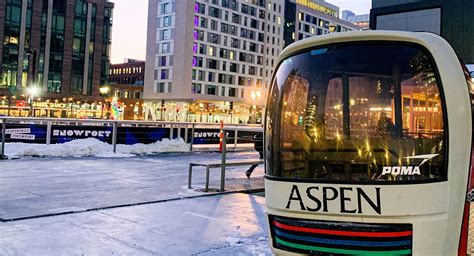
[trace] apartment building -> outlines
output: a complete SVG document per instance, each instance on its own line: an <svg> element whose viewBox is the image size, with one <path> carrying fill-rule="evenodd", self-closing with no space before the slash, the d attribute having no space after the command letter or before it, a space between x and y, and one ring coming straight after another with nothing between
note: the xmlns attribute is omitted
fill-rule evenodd
<svg viewBox="0 0 474 256"><path fill-rule="evenodd" d="M149 4L146 67L145 74L144 100L147 108L145 118L155 120L216 122L222 120L237 123L260 122L265 97L266 87L271 76L271 70L283 46L283 22L284 0L196 0L188 1L166 0L150 0Z"/></svg>

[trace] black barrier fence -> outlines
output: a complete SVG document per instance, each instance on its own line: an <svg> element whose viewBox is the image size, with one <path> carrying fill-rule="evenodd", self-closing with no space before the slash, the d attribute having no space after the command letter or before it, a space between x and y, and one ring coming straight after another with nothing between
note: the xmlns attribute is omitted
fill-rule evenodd
<svg viewBox="0 0 474 256"><path fill-rule="evenodd" d="M40 124L7 123L5 131L5 142L12 142L51 144L64 143L70 141L79 139L94 138L107 143L113 144L113 125L115 124L110 122L99 125L74 125ZM219 144L220 136L220 128L205 128L177 127L153 127L123 126L117 125L117 132L116 143L130 145L138 143L148 144L165 139L172 139L181 138L187 142L196 145ZM242 131L235 129L236 130L226 132L227 144L236 143L252 143L254 137L259 131ZM0 121L0 132L2 125Z"/></svg>

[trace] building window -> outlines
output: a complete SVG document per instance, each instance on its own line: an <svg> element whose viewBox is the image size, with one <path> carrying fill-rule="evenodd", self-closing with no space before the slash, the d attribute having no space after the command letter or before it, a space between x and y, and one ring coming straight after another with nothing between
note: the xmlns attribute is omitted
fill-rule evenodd
<svg viewBox="0 0 474 256"><path fill-rule="evenodd" d="M168 69L165 69L161 70L161 79L169 79L169 71Z"/></svg>
<svg viewBox="0 0 474 256"><path fill-rule="evenodd" d="M170 3L165 3L163 4L162 5L162 14L171 13L172 11L172 4Z"/></svg>
<svg viewBox="0 0 474 256"><path fill-rule="evenodd" d="M236 97L236 88L229 88L228 93L229 93L229 97Z"/></svg>
<svg viewBox="0 0 474 256"><path fill-rule="evenodd" d="M220 18L220 14L221 10L217 8L213 7L210 7L209 12L209 14L211 17Z"/></svg>
<svg viewBox="0 0 474 256"><path fill-rule="evenodd" d="M196 3L195 6L195 12L202 14L205 14L205 5L200 3Z"/></svg>
<svg viewBox="0 0 474 256"><path fill-rule="evenodd" d="M235 48L239 48L240 44L240 41L238 39L232 38L231 41L231 47Z"/></svg>
<svg viewBox="0 0 474 256"><path fill-rule="evenodd" d="M215 44L219 44L220 42L220 36L218 34L212 33L208 33L208 42L214 43Z"/></svg>
<svg viewBox="0 0 474 256"><path fill-rule="evenodd" d="M165 83L161 82L159 83L157 83L156 86L156 92L159 93L164 93L165 91Z"/></svg>
<svg viewBox="0 0 474 256"><path fill-rule="evenodd" d="M159 58L158 56L159 62L159 66L167 66L167 57L165 56L160 56Z"/></svg>
<svg viewBox="0 0 474 256"><path fill-rule="evenodd" d="M221 32L228 33L229 29L229 25L225 23L221 23Z"/></svg>
<svg viewBox="0 0 474 256"><path fill-rule="evenodd" d="M200 27L205 28L207 28L207 18L201 17L200 18Z"/></svg>
<svg viewBox="0 0 474 256"><path fill-rule="evenodd" d="M162 34L161 39L164 40L170 40L171 38L171 30L169 29L164 29L166 30L162 30Z"/></svg>
<svg viewBox="0 0 474 256"><path fill-rule="evenodd" d="M232 21L233 23L240 24L241 18L242 17L238 14L233 13L232 16Z"/></svg>
<svg viewBox="0 0 474 256"><path fill-rule="evenodd" d="M213 69L217 69L218 65L218 61L213 59L208 59L208 64L207 68Z"/></svg>
<svg viewBox="0 0 474 256"><path fill-rule="evenodd" d="M201 84L199 84L193 83L192 86L192 93L199 94L201 94Z"/></svg>
<svg viewBox="0 0 474 256"><path fill-rule="evenodd" d="M161 51L162 53L166 53L170 52L170 43L162 43L161 46Z"/></svg>
<svg viewBox="0 0 474 256"><path fill-rule="evenodd" d="M230 72L232 72L236 73L238 69L238 65L235 63L231 63L230 66Z"/></svg>
<svg viewBox="0 0 474 256"><path fill-rule="evenodd" d="M129 90L124 90L124 97L125 99L129 99L130 98L130 94Z"/></svg>
<svg viewBox="0 0 474 256"><path fill-rule="evenodd" d="M208 72L208 81L210 82L214 82L215 81L215 77L213 72Z"/></svg>
<svg viewBox="0 0 474 256"><path fill-rule="evenodd" d="M141 91L135 91L134 94L134 98L137 99L141 99Z"/></svg>
<svg viewBox="0 0 474 256"><path fill-rule="evenodd" d="M199 49L199 53L202 54L206 54L206 52L207 46L203 44L200 44Z"/></svg>
<svg viewBox="0 0 474 256"><path fill-rule="evenodd" d="M165 16L163 19L163 26L166 27L171 26L172 17L170 16Z"/></svg>
<svg viewBox="0 0 474 256"><path fill-rule="evenodd" d="M215 30L213 31L217 30L217 21L213 20L211 20L211 30Z"/></svg>
<svg viewBox="0 0 474 256"><path fill-rule="evenodd" d="M206 94L211 95L217 95L217 89L215 85L206 85Z"/></svg>
<svg viewBox="0 0 474 256"><path fill-rule="evenodd" d="M194 30L194 38L195 40L199 40L203 41L204 39L204 32L200 30Z"/></svg>
<svg viewBox="0 0 474 256"><path fill-rule="evenodd" d="M228 56L227 52L228 53L226 49L222 48L221 47L219 56L222 58L227 58Z"/></svg>
<svg viewBox="0 0 474 256"><path fill-rule="evenodd" d="M198 80L200 81L204 81L204 71L199 70L198 73Z"/></svg>

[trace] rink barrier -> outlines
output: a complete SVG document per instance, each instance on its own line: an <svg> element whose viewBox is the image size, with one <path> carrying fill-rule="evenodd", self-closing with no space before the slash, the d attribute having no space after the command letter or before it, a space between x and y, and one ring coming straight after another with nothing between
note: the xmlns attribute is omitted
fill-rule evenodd
<svg viewBox="0 0 474 256"><path fill-rule="evenodd" d="M5 158L5 144L11 142L17 142L43 144L59 144L77 139L88 138L95 138L113 145L113 150L115 154L117 144L125 144L130 145L138 143L148 144L163 139L173 139L180 138L190 145L190 151L201 150L214 151L219 142L219 135L220 127L219 123L171 122L151 121L124 121L88 119L23 118L13 117L0 117L1 123L1 144L0 159ZM256 133L263 132L262 125L236 124L225 124L226 133L228 148L232 143L235 150L241 146L249 148L253 147L253 137Z"/></svg>

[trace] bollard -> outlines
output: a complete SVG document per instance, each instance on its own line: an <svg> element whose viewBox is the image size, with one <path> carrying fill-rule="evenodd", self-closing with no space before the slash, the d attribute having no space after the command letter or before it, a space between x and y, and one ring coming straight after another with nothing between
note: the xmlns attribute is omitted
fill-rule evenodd
<svg viewBox="0 0 474 256"><path fill-rule="evenodd" d="M5 159L6 159L5 153L5 149L6 131L6 119L2 119L2 127L1 144L1 149L0 160Z"/></svg>
<svg viewBox="0 0 474 256"><path fill-rule="evenodd" d="M195 124L193 123L191 132L191 136L190 149L191 153L193 151L193 147L194 135Z"/></svg>
<svg viewBox="0 0 474 256"><path fill-rule="evenodd" d="M219 146L219 151L222 152L223 142L223 133L224 123L222 120L220 123L220 128L219 139L220 137Z"/></svg>
<svg viewBox="0 0 474 256"><path fill-rule="evenodd" d="M113 135L112 139L113 149L113 153L116 153L116 149L117 135L117 122L113 122Z"/></svg>
<svg viewBox="0 0 474 256"><path fill-rule="evenodd" d="M224 191L225 183L225 172L226 154L226 139L227 139L226 135L226 131L224 129L222 139L222 150L221 157L222 161L221 170L221 184L220 191L222 192Z"/></svg>

